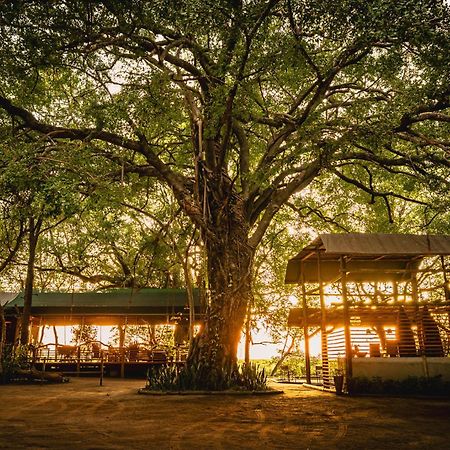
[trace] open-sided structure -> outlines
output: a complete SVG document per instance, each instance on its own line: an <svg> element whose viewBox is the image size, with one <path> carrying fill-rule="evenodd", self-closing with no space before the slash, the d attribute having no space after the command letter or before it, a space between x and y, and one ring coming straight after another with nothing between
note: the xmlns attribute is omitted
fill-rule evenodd
<svg viewBox="0 0 450 450"><path fill-rule="evenodd" d="M126 367L164 361L165 357L164 352L134 344L129 348L124 345L128 327L135 326L173 325L176 340L187 340L190 328L201 323L203 316L198 289L193 291L194 309L190 311L187 293L184 289L142 289L137 292L126 288L102 292L65 293L59 292L38 292L33 294L31 313L31 343L39 350L35 352L35 359L38 363L43 360L60 368L64 366L75 366L79 372L82 365L91 365L100 358L100 354L105 358L104 363L112 366L124 376ZM57 341L49 345L39 345L44 327L70 327L87 325L117 327L119 342L118 347L106 346L100 342L86 343L77 346L59 345ZM24 305L23 294L2 294L7 301L4 306L5 314L8 320L7 338L11 343L17 339L19 319Z"/></svg>
<svg viewBox="0 0 450 450"><path fill-rule="evenodd" d="M360 376L399 379L409 376L427 376L440 375L450 380L449 342L450 338L450 297L449 274L450 236L375 234L321 234L288 262L285 283L299 283L301 291L301 307L290 309L288 325L303 328L305 339L306 377L309 383L311 376L309 340L313 334L320 333L323 383L325 388L330 388L333 368L344 373L347 378Z"/></svg>

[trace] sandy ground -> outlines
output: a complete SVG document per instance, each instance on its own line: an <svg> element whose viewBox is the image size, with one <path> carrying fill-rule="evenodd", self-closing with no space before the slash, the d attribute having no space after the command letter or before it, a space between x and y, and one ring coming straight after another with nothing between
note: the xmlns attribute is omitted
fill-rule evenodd
<svg viewBox="0 0 450 450"><path fill-rule="evenodd" d="M450 401L421 399L347 398L308 389L297 385L276 385L285 389L285 394L276 396L169 396L160 397L137 395L137 389L143 386L143 381L106 379L103 387L98 386L98 380L91 378L73 378L70 383L58 385L30 385L0 386L0 449L26 448L31 449L57 448L64 449L297 449L450 449Z"/></svg>

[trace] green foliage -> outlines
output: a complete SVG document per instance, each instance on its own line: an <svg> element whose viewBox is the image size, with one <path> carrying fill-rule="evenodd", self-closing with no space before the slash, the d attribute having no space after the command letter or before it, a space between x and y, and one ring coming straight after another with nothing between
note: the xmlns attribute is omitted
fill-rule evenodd
<svg viewBox="0 0 450 450"><path fill-rule="evenodd" d="M354 377L349 380L347 389L350 394L367 394L390 395L416 395L439 396L450 396L450 382L446 381L445 382L440 375L433 377L411 377L401 380L382 379L375 377L371 379L364 377Z"/></svg>
<svg viewBox="0 0 450 450"><path fill-rule="evenodd" d="M83 210L60 225L57 231L48 234L42 238L41 250L46 253L46 261L42 264L71 275L86 283L87 289L99 284L102 288L117 287L129 287L137 289L143 287L179 288L184 285L182 265L184 260L178 256L184 254L194 231L186 220L178 214L173 199L168 191L148 180L137 180L132 177L125 179L121 188L106 181L97 172L96 176L96 187L87 199Z"/></svg>
<svg viewBox="0 0 450 450"><path fill-rule="evenodd" d="M92 325L77 325L72 327L71 332L72 330L72 343L78 345L97 340L97 335L98 333L96 327Z"/></svg>
<svg viewBox="0 0 450 450"><path fill-rule="evenodd" d="M127 325L126 329L124 345L127 346L137 343L141 343L146 347L150 349L155 348L160 349L164 349L169 358L171 356L175 346L174 339L174 329L173 325L146 325L139 326L131 325ZM119 331L118 327L113 327L111 330L112 334L111 339L114 345L119 345Z"/></svg>
<svg viewBox="0 0 450 450"><path fill-rule="evenodd" d="M48 2L34 1L5 3L0 10L0 74L2 81L1 150L10 156L0 163L6 190L26 197L21 210L44 215L47 227L67 215L74 218L45 236L40 249L42 273L59 272L69 275L53 282L91 285L140 287L179 284L182 263L198 229L206 251L221 241L224 259L236 235L245 250L257 253L254 262L248 257L248 267L239 267L240 276L223 272L208 260L210 282L220 275L223 290L237 291L255 275L255 318L263 317L278 341L286 335L286 306L290 293L283 285L284 262L317 231L449 231L448 117L448 74L450 70L449 7L447 1L338 0L331 5L326 0L255 1L241 2L187 0L147 2L95 1ZM21 115L10 103L29 111ZM211 308L222 304L211 296ZM213 323L203 329L216 333ZM216 341L217 348L230 348Z"/></svg>
<svg viewBox="0 0 450 450"><path fill-rule="evenodd" d="M266 374L270 374L273 367L275 363L275 358L271 358L273 359L252 359L250 363L256 366L260 368L258 369L264 369L264 370ZM240 364L244 364L244 361L239 360L238 363Z"/></svg>
<svg viewBox="0 0 450 450"><path fill-rule="evenodd" d="M237 366L223 372L219 378L210 379L210 373L205 367L200 364L191 364L179 368L174 365L165 365L149 369L147 380L147 388L151 390L164 391L173 391L204 390L204 389L221 391L224 390L259 391L268 389L267 384L267 377L266 370L255 364L250 363Z"/></svg>
<svg viewBox="0 0 450 450"><path fill-rule="evenodd" d="M151 390L164 391L175 390L179 390L178 377L178 368L174 365L163 365L159 366L154 366L149 368L147 372L147 388Z"/></svg>
<svg viewBox="0 0 450 450"><path fill-rule="evenodd" d="M239 370L240 372L236 377L234 383L239 387L246 390L254 390L254 391L267 389L267 374L264 368L260 369L259 366L253 363L243 364Z"/></svg>
<svg viewBox="0 0 450 450"><path fill-rule="evenodd" d="M0 381L2 383L7 383L11 381L14 377L18 369L30 369L29 360L29 346L15 346L8 344L3 347L2 361L0 361L2 369Z"/></svg>
<svg viewBox="0 0 450 450"><path fill-rule="evenodd" d="M287 371L289 371L290 375L294 377L305 377L305 360L304 355L291 355L286 358L277 374L278 375L286 376ZM311 365L313 368L316 363L317 358L311 357Z"/></svg>

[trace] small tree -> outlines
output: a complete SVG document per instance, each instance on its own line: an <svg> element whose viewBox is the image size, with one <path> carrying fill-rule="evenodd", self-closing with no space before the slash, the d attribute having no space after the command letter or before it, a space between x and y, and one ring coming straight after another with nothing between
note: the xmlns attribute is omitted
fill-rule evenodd
<svg viewBox="0 0 450 450"><path fill-rule="evenodd" d="M71 328L72 333L72 337L71 342L78 346L82 344L91 342L96 340L98 335L98 331L96 327L92 325L80 324L82 325L76 325Z"/></svg>

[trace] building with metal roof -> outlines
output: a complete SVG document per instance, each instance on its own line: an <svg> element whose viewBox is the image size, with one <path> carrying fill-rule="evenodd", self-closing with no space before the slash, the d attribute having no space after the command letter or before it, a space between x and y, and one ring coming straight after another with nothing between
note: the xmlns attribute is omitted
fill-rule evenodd
<svg viewBox="0 0 450 450"><path fill-rule="evenodd" d="M292 258L288 262L285 279L286 283L300 283L303 277L305 282L318 282L319 277L317 260L321 259L321 277L323 282L330 282L340 277L341 256L347 258L348 281L393 281L404 280L417 270L420 260L427 256L441 256L450 255L450 237L441 235L370 234L360 233L349 233L347 234L321 234Z"/></svg>
<svg viewBox="0 0 450 450"><path fill-rule="evenodd" d="M124 323L133 324L156 324L169 323L181 317L189 317L189 305L186 289L151 289L147 288L136 291L129 289L119 289L97 292L37 292L33 293L31 312L33 324L58 325L92 324L99 325L120 325ZM22 292L18 294L10 294L9 300L5 306L5 314L14 314L17 310L21 311L24 303ZM199 292L196 288L194 292L195 315L200 318L202 313Z"/></svg>
<svg viewBox="0 0 450 450"><path fill-rule="evenodd" d="M15 298L16 298L18 294L17 293L7 292L0 292L0 306L4 306L5 305Z"/></svg>
<svg viewBox="0 0 450 450"><path fill-rule="evenodd" d="M321 234L287 262L285 282L289 284L299 284L301 288L301 306L290 310L288 324L303 328L305 339L306 369L307 380L312 379L309 358L309 339L320 332L323 382L325 388L331 388L333 367L343 371L347 380L355 376L383 377L387 375L402 377L408 375L429 376L438 374L450 379L450 312L450 291L449 276L450 236L440 235L418 235L349 233L345 234ZM416 358L406 362L407 357ZM397 371L392 372L393 363ZM438 361L431 358L445 358ZM393 357L403 357L399 361Z"/></svg>
<svg viewBox="0 0 450 450"><path fill-rule="evenodd" d="M194 308L190 309L187 291L183 289L115 289L110 291L92 292L33 292L30 327L30 338L33 350L32 360L35 367L58 370L68 373L79 373L103 366L109 373L124 376L128 373L142 376L149 367L166 363L170 360L173 364L182 363L182 358L186 351L186 342L194 332L194 326L202 323L204 315L199 290L194 288L193 294ZM65 334L66 327L87 326L117 327L118 335L118 347L99 341L80 342L75 345L60 344L56 327L62 326ZM170 325L173 330L174 345L173 349L150 347L146 344L135 342L127 347L125 337L132 325L147 329L158 325ZM20 319L24 304L24 294L4 293L0 295L7 321L6 336L8 342L16 342L19 334ZM43 333L46 327L54 327L54 342L46 344L42 342Z"/></svg>

